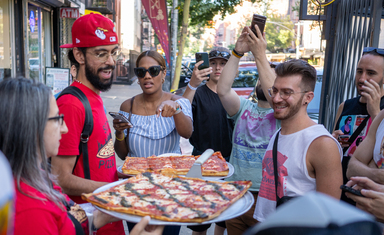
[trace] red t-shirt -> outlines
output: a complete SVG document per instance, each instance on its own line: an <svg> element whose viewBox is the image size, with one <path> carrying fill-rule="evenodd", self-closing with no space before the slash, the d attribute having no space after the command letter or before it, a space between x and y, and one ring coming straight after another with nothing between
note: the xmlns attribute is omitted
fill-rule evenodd
<svg viewBox="0 0 384 235"><path fill-rule="evenodd" d="M71 86L75 86L82 90L87 97L92 109L93 119L93 130L88 142L88 154L90 170L91 180L106 182L113 182L118 180L113 142L109 125L104 109L103 102L100 96L87 87L75 81ZM60 144L58 155L78 155L79 153L80 136L84 125L85 117L85 112L84 107L80 100L71 95L65 95L58 99L58 106L61 114L64 114L66 124L68 128L68 133L63 135ZM81 155L77 163L73 174L80 177L84 178L83 156ZM69 196L77 203L87 203L78 196Z"/></svg>
<svg viewBox="0 0 384 235"><path fill-rule="evenodd" d="M105 182L114 182L118 180L117 170L116 165L115 154L111 132L104 109L103 102L100 96L87 87L77 82L70 84L80 89L87 97L91 107L93 116L93 130L88 142L88 154L91 180ZM73 95L63 95L57 102L60 114L64 114L66 124L68 128L68 133L63 135L60 144L58 155L79 155L80 136L83 129L85 118L85 110L81 101ZM98 230L98 234L103 234L103 230L107 234L124 234L124 229L121 222L116 222L105 226ZM84 178L83 157L81 154L73 172L74 175ZM70 196L71 199L77 203L87 203L79 196Z"/></svg>
<svg viewBox="0 0 384 235"><path fill-rule="evenodd" d="M71 220L68 216L65 207L60 208L54 203L48 200L45 195L34 188L20 181L20 189L26 194L45 199L47 201L42 201L25 195L17 189L17 185L15 180L16 197L15 210L15 220L14 235L23 235L27 234L32 235L45 235L43 234L52 235L76 235L74 226Z"/></svg>

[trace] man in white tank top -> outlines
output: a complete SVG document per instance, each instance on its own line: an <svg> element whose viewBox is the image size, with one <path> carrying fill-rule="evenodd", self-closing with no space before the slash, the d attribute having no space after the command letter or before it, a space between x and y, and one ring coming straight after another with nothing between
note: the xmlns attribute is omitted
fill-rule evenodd
<svg viewBox="0 0 384 235"><path fill-rule="evenodd" d="M280 64L275 69L277 76L273 86L268 90L271 97L274 111L274 117L281 121L281 129L272 137L267 148L262 164L262 180L255 210L254 217L258 221L262 222L272 213L276 210L276 197L275 182L273 162L273 147L275 139L277 133L279 133L277 148L277 160L278 182L277 194L279 198L286 196L295 197L303 195L310 191L318 191L329 195L339 199L341 194L340 186L342 183L342 170L341 166L342 150L337 140L325 129L323 125L319 125L310 119L307 113L307 109L308 103L314 98L314 89L316 81L316 70L305 61L297 60L291 60L291 61Z"/></svg>

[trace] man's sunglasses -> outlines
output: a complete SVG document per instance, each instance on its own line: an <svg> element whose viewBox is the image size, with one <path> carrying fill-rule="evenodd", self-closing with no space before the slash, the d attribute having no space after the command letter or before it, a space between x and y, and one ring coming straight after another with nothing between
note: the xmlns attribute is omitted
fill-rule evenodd
<svg viewBox="0 0 384 235"><path fill-rule="evenodd" d="M220 51L214 50L215 51L211 51L209 54L209 58L213 58L220 57L228 60L230 58L231 54L228 52L224 51Z"/></svg>
<svg viewBox="0 0 384 235"><path fill-rule="evenodd" d="M363 54L366 53L374 51L375 52L383 56L384 56L384 49L372 47L365 47L363 50Z"/></svg>
<svg viewBox="0 0 384 235"><path fill-rule="evenodd" d="M135 74L138 78L142 78L145 77L146 73L148 72L152 78L153 77L160 75L158 74L164 69L160 66L152 66L147 69L146 69L142 67L134 68L134 72Z"/></svg>

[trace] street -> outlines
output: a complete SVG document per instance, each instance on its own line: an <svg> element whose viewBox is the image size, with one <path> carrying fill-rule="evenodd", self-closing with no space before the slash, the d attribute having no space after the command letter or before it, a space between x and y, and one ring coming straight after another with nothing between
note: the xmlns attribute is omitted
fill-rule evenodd
<svg viewBox="0 0 384 235"><path fill-rule="evenodd" d="M139 85L138 85L136 81L131 85L112 84L112 89L106 92L102 92L100 96L103 100L105 108L106 108L107 112L107 116L111 130L112 134L113 141L115 141L114 128L113 130L112 124L113 119L108 113L109 112L118 112L120 109L120 105L126 100L136 95L141 93L142 91ZM179 235L191 235L192 231L185 226L182 226ZM214 235L214 226L212 226L207 230L207 235ZM116 164L118 168L123 162L116 154ZM126 234L129 234L127 230L126 229ZM225 230L225 235L227 234ZM188 147L185 148L188 149Z"/></svg>

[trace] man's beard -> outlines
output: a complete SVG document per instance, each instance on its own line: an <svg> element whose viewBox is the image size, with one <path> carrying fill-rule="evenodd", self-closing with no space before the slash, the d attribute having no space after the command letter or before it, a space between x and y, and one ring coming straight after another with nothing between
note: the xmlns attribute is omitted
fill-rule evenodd
<svg viewBox="0 0 384 235"><path fill-rule="evenodd" d="M256 94L258 100L265 101L267 101L267 99L264 93L260 84L258 85L257 85L255 90Z"/></svg>
<svg viewBox="0 0 384 235"><path fill-rule="evenodd" d="M300 100L297 103L292 106L291 105L287 107L289 108L288 113L283 116L280 115L282 114L276 114L278 113L274 112L274 117L279 120L285 120L291 118L293 116L298 113L302 105L302 101L304 97L303 95Z"/></svg>
<svg viewBox="0 0 384 235"><path fill-rule="evenodd" d="M106 91L107 91L111 88L113 80L113 72L111 73L111 77L109 82L105 83L103 83L98 75L99 72L106 69L112 69L112 72L115 68L115 66L113 66L109 65L103 68L99 68L96 73L93 72L91 67L88 64L86 60L85 62L85 72L87 80L92 84L94 88L103 92Z"/></svg>

